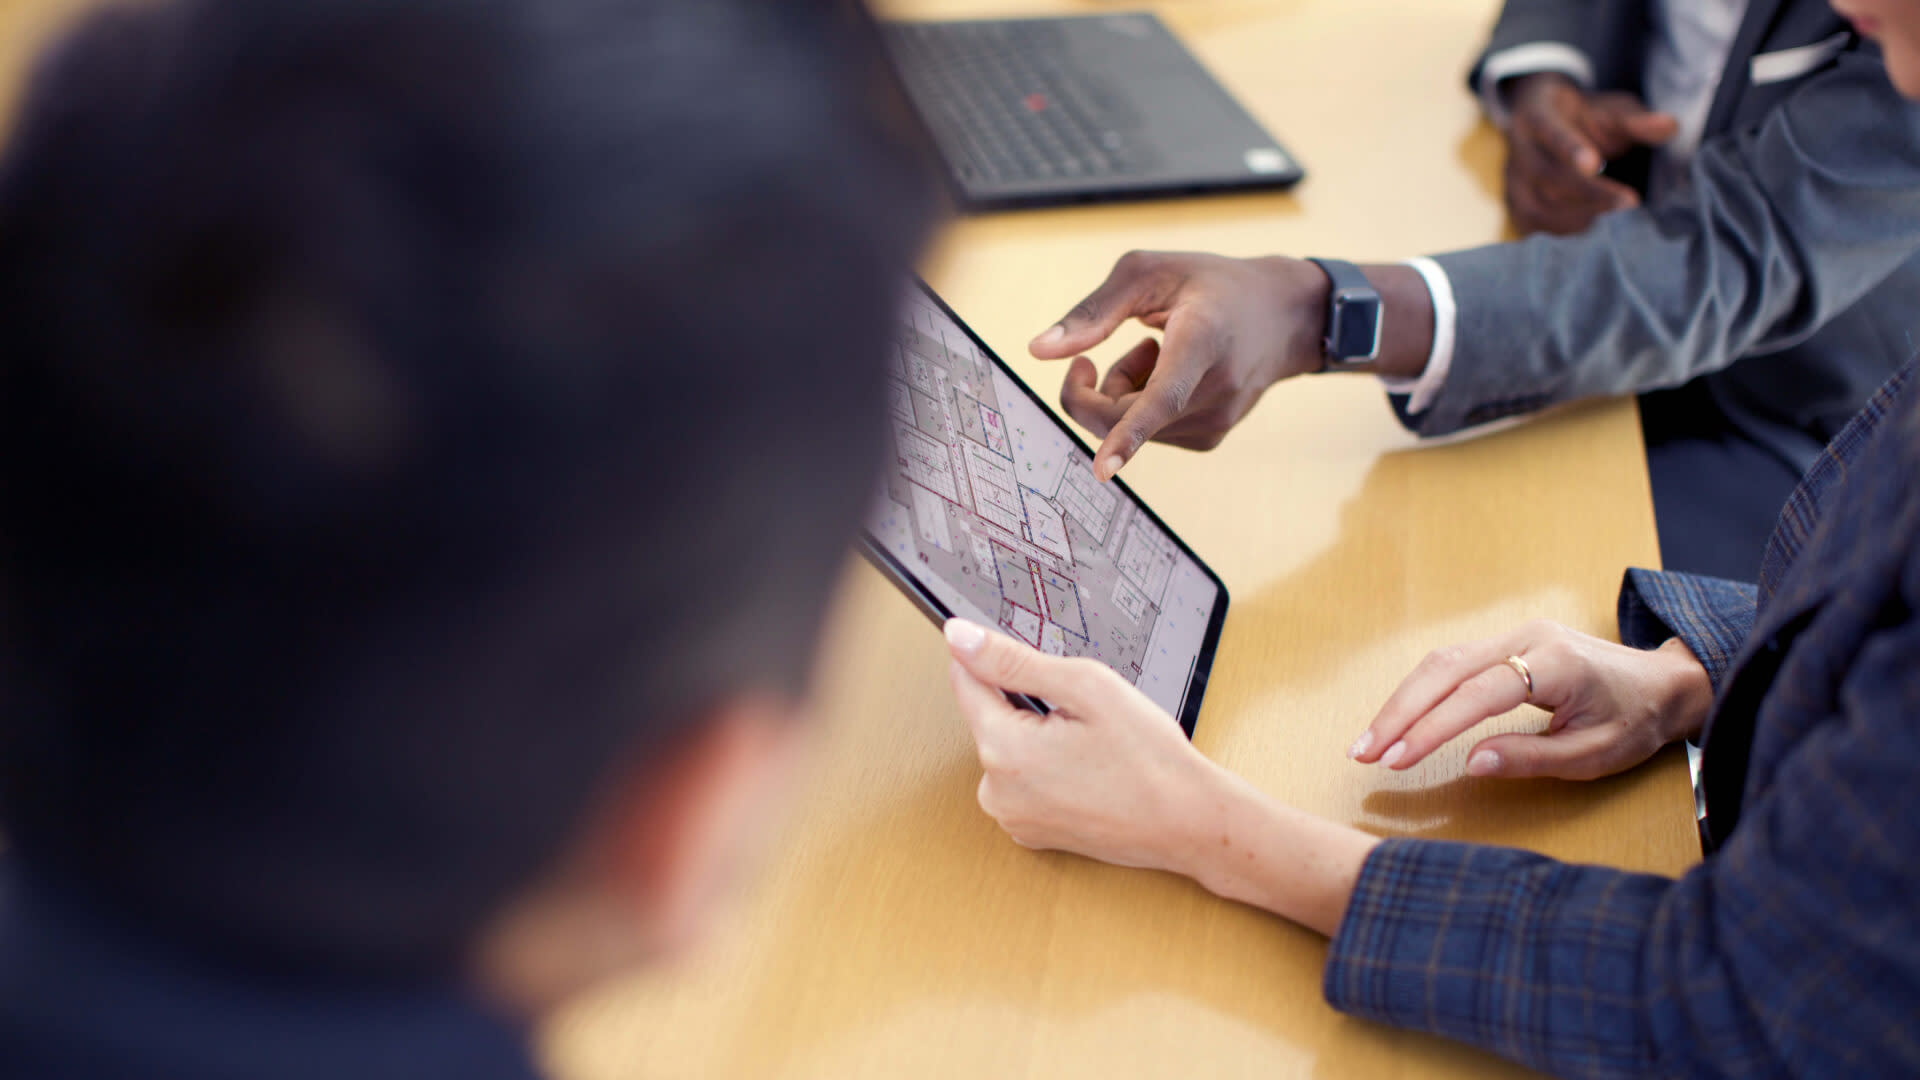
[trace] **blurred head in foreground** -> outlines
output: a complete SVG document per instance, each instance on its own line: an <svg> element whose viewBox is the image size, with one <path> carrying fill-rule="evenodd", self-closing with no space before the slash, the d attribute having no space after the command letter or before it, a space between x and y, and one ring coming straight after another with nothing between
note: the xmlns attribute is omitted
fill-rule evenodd
<svg viewBox="0 0 1920 1080"><path fill-rule="evenodd" d="M179 0L93 15L48 56L30 87L0 168L0 825L21 871L120 921L237 966L331 978L475 981L526 1013L605 973L671 949L699 924L761 823L794 740L819 623L881 446L880 360L891 311L929 216L921 173L874 90L868 35L828 1Z"/></svg>

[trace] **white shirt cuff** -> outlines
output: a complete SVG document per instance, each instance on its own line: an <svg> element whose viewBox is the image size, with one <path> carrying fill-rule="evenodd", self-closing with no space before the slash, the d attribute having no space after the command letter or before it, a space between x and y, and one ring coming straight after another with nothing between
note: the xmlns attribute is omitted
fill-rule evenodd
<svg viewBox="0 0 1920 1080"><path fill-rule="evenodd" d="M1429 292L1433 308L1434 324L1433 342L1424 371L1416 378L1399 378L1381 377L1381 383L1388 394L1408 394L1408 414L1417 415L1425 411L1442 390L1453 358L1457 319L1457 305L1449 278L1437 262L1427 257L1415 257L1404 262L1420 274Z"/></svg>
<svg viewBox="0 0 1920 1080"><path fill-rule="evenodd" d="M1590 90L1594 83L1592 64L1586 55L1573 46L1556 42L1539 42L1512 47L1489 56L1482 65L1479 83L1481 103L1489 119L1499 127L1505 128L1511 115L1502 99L1499 88L1503 81L1524 75L1550 71L1564 74L1584 89Z"/></svg>

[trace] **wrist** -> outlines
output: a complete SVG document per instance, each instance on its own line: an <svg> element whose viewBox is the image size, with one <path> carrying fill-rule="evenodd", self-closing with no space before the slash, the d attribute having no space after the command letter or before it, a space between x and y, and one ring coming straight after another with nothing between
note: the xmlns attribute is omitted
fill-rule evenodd
<svg viewBox="0 0 1920 1080"><path fill-rule="evenodd" d="M1676 637L1668 640L1652 653L1663 666L1663 734L1668 742L1696 739L1713 704L1713 686L1705 668L1681 638Z"/></svg>
<svg viewBox="0 0 1920 1080"><path fill-rule="evenodd" d="M1284 904L1272 889L1271 870L1262 860L1263 851L1277 836L1285 833L1290 815L1298 814L1237 775L1209 761L1206 783L1196 787L1180 838L1181 857L1170 869L1191 879L1219 897L1287 915Z"/></svg>
<svg viewBox="0 0 1920 1080"><path fill-rule="evenodd" d="M1381 299L1379 349L1372 361L1340 364L1339 371L1373 374L1393 378L1416 378L1424 372L1433 348L1436 325L1432 293L1420 271L1404 264L1368 264L1358 267ZM1273 279L1274 304L1299 331L1297 344L1282 350L1282 360L1269 382L1295 374L1321 371L1325 366L1322 346L1328 329L1331 283L1325 271L1310 261L1273 256L1259 261Z"/></svg>
<svg viewBox="0 0 1920 1080"><path fill-rule="evenodd" d="M1247 864L1254 849L1251 837L1265 830L1273 809L1265 795L1235 776L1222 771L1202 794L1194 820L1197 827L1188 830L1184 845L1185 856L1177 871L1222 898L1272 910L1270 899L1263 894L1259 873Z"/></svg>
<svg viewBox="0 0 1920 1080"><path fill-rule="evenodd" d="M1220 898L1259 908L1331 937L1337 931L1366 858L1379 841L1376 837L1284 805L1234 775L1220 769L1223 782L1211 792L1217 800L1208 813L1210 830L1193 836L1191 856L1181 871Z"/></svg>
<svg viewBox="0 0 1920 1080"><path fill-rule="evenodd" d="M1393 378L1417 378L1424 372L1432 352L1436 327L1432 294L1419 270L1403 264L1368 264L1361 268L1382 299L1380 350L1371 363L1348 369Z"/></svg>
<svg viewBox="0 0 1920 1080"><path fill-rule="evenodd" d="M1558 70L1545 70L1517 75L1501 80L1495 89L1502 104L1511 111L1516 110L1528 96L1547 92L1560 85L1581 93L1580 84L1566 73Z"/></svg>
<svg viewBox="0 0 1920 1080"><path fill-rule="evenodd" d="M1325 365L1322 344L1326 335L1332 288L1328 276L1316 265L1305 260L1281 256L1270 256L1252 260L1266 279L1269 310L1278 314L1283 329L1264 375L1266 385L1297 375L1317 372Z"/></svg>
<svg viewBox="0 0 1920 1080"><path fill-rule="evenodd" d="M1184 770L1176 790L1166 802L1167 831L1162 844L1163 854L1161 869L1195 880L1211 891L1222 870L1221 852L1230 844L1223 844L1221 838L1228 834L1236 817L1243 812L1239 804L1246 797L1245 784L1239 778L1195 751L1191 768Z"/></svg>

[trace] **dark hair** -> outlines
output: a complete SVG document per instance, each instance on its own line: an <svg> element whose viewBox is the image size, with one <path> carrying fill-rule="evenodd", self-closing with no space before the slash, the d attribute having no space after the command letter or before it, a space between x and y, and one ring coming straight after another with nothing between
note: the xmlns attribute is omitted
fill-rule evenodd
<svg viewBox="0 0 1920 1080"><path fill-rule="evenodd" d="M880 357L893 306L930 216L930 186L875 86L871 31L823 1L191 0L95 15L41 66L0 173L0 824L26 865L173 933L274 963L395 973L448 969L490 914L552 864L618 766L670 745L721 694L798 684L881 447Z"/></svg>

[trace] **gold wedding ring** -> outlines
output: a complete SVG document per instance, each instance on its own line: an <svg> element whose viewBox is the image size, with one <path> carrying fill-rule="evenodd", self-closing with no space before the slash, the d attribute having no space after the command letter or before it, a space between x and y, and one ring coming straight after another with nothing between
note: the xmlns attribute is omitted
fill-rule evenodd
<svg viewBox="0 0 1920 1080"><path fill-rule="evenodd" d="M1529 666L1519 655L1510 655L1504 659L1504 663L1520 676L1524 682L1526 694L1525 701L1531 703L1534 691L1533 678Z"/></svg>

